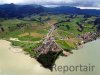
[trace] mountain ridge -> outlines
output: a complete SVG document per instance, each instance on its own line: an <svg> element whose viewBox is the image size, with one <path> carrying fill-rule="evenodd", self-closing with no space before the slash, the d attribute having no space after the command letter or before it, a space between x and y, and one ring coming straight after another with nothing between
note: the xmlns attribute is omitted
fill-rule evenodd
<svg viewBox="0 0 100 75"><path fill-rule="evenodd" d="M84 15L89 15L100 16L100 10L92 9L82 9L75 7L65 6L53 7L53 8L41 6L42 5L18 5L11 3L13 4L6 4L0 5L0 18L19 18L29 16L35 14L46 13L47 14L51 13L49 14L69 14Z"/></svg>

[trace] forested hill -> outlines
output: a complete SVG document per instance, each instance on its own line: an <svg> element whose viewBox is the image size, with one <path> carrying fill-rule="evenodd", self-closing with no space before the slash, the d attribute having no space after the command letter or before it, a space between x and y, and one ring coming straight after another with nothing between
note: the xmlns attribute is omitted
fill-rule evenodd
<svg viewBox="0 0 100 75"><path fill-rule="evenodd" d="M45 8L45 12L46 11L50 13L54 13L67 14L73 14L82 15L80 14L87 15L92 15L99 16L100 14L100 10L92 9L82 9L74 7L66 6L59 6L61 7L49 8Z"/></svg>
<svg viewBox="0 0 100 75"><path fill-rule="evenodd" d="M38 14L42 13L47 14L47 13L56 14L76 14L80 15L78 14L91 15L96 15L96 16L100 15L100 10L97 10L93 9L95 10L89 9L80 9L75 7L63 6L53 8L45 7L44 7L40 5L22 5L8 4L3 4L5 5L0 5L0 17L3 18L11 18L16 17L17 18L33 15L34 14Z"/></svg>
<svg viewBox="0 0 100 75"><path fill-rule="evenodd" d="M8 4L3 4L5 5L0 5L0 17L6 18L10 18L17 17L18 18L28 16L34 14L38 14L42 12L43 12L43 7L38 5L22 5Z"/></svg>

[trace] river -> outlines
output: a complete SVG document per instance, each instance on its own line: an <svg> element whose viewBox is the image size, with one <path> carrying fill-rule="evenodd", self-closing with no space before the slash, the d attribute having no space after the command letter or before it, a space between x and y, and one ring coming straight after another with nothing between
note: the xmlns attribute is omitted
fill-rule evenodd
<svg viewBox="0 0 100 75"><path fill-rule="evenodd" d="M36 60L30 57L28 56L30 55L25 55L21 48L15 48L10 45L10 42L4 40L0 40L0 75L100 75L100 70L99 72L100 68L100 39L97 40L92 42L90 42L86 44L82 46L84 47L77 50L73 50L73 54L69 55L71 56L65 57L61 57L61 56L57 59L56 64L57 66L64 65L62 66L68 65L66 66L74 65L74 66L82 64L80 65L86 65L90 64L91 65L95 65L94 71L90 72L72 71L74 72L68 71L67 70L64 74L63 71L55 71L55 70L52 72L49 70L42 67L41 66Z"/></svg>

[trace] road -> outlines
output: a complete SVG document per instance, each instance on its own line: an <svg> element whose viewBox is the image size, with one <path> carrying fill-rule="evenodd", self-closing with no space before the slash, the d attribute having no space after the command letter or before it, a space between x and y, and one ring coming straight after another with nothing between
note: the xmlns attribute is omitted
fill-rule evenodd
<svg viewBox="0 0 100 75"><path fill-rule="evenodd" d="M46 36L44 42L43 40L43 44L46 44L47 41L51 36L54 41L54 36L53 38L52 34L56 28L54 25L51 25L51 28Z"/></svg>

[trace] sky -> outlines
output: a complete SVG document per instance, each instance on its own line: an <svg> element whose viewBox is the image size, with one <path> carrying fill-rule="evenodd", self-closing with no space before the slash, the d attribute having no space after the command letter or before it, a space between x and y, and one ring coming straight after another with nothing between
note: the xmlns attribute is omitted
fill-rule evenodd
<svg viewBox="0 0 100 75"><path fill-rule="evenodd" d="M12 3L19 4L37 4L47 6L51 7L50 6L52 7L57 6L64 6L62 5L69 6L74 6L78 7L82 9L85 9L83 8L88 9L90 8L93 9L91 8L96 9L100 9L100 0L0 0L0 4L7 4L8 2L8 4Z"/></svg>

